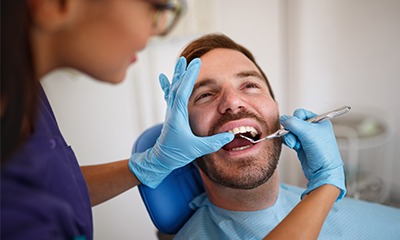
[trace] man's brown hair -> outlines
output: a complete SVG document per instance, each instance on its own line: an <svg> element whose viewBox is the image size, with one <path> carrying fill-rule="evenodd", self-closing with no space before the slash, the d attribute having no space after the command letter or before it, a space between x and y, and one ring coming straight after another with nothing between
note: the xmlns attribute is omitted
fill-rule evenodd
<svg viewBox="0 0 400 240"><path fill-rule="evenodd" d="M198 58L204 55L208 52L214 49L221 48L230 49L238 51L242 53L255 64L258 69L265 80L267 84L268 88L273 99L275 99L274 94L270 85L268 79L265 74L256 62L254 57L250 51L244 47L238 44L224 34L209 34L201 37L195 40L188 44L182 52L181 56L185 57L189 64L193 59Z"/></svg>

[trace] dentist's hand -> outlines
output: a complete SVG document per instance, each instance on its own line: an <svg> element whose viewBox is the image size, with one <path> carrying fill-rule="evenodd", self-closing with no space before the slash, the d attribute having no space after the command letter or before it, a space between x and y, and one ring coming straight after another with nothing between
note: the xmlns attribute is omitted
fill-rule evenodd
<svg viewBox="0 0 400 240"><path fill-rule="evenodd" d="M317 123L311 123L304 121L317 115L305 109L297 109L294 113L294 117L283 115L280 120L283 127L291 132L283 137L284 144L296 151L302 166L305 175L308 180L306 191L302 195L302 197L313 190L325 184L330 184L337 187L342 191L337 200L337 201L343 198L346 192L344 171L343 164L339 151L331 122L327 120Z"/></svg>
<svg viewBox="0 0 400 240"><path fill-rule="evenodd" d="M181 167L204 155L217 151L224 145L233 140L234 136L232 133L221 133L216 135L205 137L198 137L193 134L189 124L187 105L200 69L201 63L200 59L193 59L186 70L186 58L180 57L176 65L174 75L171 85L166 76L162 74L160 76L160 84L164 94L164 98L167 103L167 108L165 120L161 133L154 146L142 153L133 154L129 162L129 168L142 183L152 188L157 187L160 182L172 171L177 168Z"/></svg>

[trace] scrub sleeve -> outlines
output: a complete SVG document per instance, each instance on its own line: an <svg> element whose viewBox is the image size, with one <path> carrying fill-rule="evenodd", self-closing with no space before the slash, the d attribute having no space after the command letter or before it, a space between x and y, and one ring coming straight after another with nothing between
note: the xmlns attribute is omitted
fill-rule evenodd
<svg viewBox="0 0 400 240"><path fill-rule="evenodd" d="M42 88L40 87L39 109L33 133L17 153L13 155L1 169L1 239L89 239L93 239L93 230L91 206L88 190L75 155L62 136L47 98Z"/></svg>

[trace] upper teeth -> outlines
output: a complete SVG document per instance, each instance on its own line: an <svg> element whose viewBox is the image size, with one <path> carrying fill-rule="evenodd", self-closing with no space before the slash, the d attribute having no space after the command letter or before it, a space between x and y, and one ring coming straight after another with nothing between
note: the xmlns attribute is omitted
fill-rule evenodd
<svg viewBox="0 0 400 240"><path fill-rule="evenodd" d="M258 134L257 130L253 127L249 126L240 126L242 127L237 127L229 131L230 132L234 134L246 133L248 132L250 133L252 137L254 137Z"/></svg>

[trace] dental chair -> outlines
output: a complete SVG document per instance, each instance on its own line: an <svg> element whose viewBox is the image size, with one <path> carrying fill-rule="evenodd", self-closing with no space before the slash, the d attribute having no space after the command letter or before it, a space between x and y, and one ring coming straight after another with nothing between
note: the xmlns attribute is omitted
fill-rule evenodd
<svg viewBox="0 0 400 240"><path fill-rule="evenodd" d="M141 184L138 188L143 201L154 225L161 233L168 234L176 234L180 229L192 215L195 212L188 206L194 197L204 192L204 187L197 168L192 163L175 170L165 178L157 188L153 189ZM143 152L154 145L161 132L162 124L158 124L143 132L136 141L133 148L133 153Z"/></svg>

